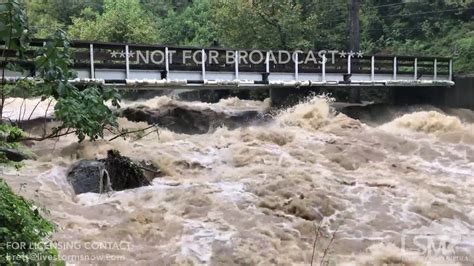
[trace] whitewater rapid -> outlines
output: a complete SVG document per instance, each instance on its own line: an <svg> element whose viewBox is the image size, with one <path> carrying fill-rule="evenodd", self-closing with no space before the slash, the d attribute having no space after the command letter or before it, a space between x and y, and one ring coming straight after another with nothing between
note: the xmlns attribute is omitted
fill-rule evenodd
<svg viewBox="0 0 474 266"><path fill-rule="evenodd" d="M327 99L315 97L292 108L278 112L270 121L230 130L222 126L206 134L187 135L174 133L164 128L139 140L119 138L111 142L102 141L77 143L73 135L36 143L30 148L39 156L37 160L28 162L21 170L3 169L3 177L16 191L50 210L49 218L59 226L52 239L60 242L127 241L127 249L64 249L59 252L66 255L88 254L93 255L108 254L122 256L120 261L95 262L99 264L126 265L133 263L149 265L183 264L310 265L316 228L321 223L321 235L316 246L315 262L319 263L327 249L325 259L337 264L380 265L384 263L405 263L410 265L453 264L470 264L474 259L474 125L455 116L450 116L440 111L422 110L399 115L387 123L371 125L335 112ZM103 158L109 149L115 149L137 161L147 161L163 170L165 176L154 179L151 186L101 195L90 193L75 195L66 180L68 168L79 159ZM137 103L124 103L128 108L139 104L158 109L163 105L178 104L196 109L210 108L219 112L236 112L249 109L267 111L269 102L247 101L234 98L214 103L182 102L163 96ZM429 236L437 245L442 241L454 244L457 258L428 256L412 239L417 236ZM119 118L120 127L131 129L146 127L146 123ZM69 261L73 263L87 264L91 261Z"/></svg>

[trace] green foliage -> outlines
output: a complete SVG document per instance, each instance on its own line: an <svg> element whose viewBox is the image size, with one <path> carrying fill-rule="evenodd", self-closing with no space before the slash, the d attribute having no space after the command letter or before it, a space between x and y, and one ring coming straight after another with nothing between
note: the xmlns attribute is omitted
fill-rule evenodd
<svg viewBox="0 0 474 266"><path fill-rule="evenodd" d="M24 11L24 6L17 0L9 0L5 2L0 2L0 42L4 43L4 47L8 49L15 50L19 59L24 58L28 40L28 34L27 17ZM2 69L2 76L0 96L0 120L3 116L3 110L5 102L6 92L4 76L6 68L12 69L16 67L8 61L8 55L7 57L3 51L2 56L2 65L7 66Z"/></svg>
<svg viewBox="0 0 474 266"><path fill-rule="evenodd" d="M70 50L70 43L64 31L58 30L50 37L45 46L38 50L38 55L35 60L36 72L37 70L39 76L47 83L60 81L65 82L68 80L76 77L75 73L68 68L73 62Z"/></svg>
<svg viewBox="0 0 474 266"><path fill-rule="evenodd" d="M200 1L182 0L93 0L79 1L66 5L60 0L30 0L28 6L32 7L28 13L34 25L38 24L67 26L73 37L81 39L126 42L155 43L202 46L219 46L241 48L284 49L330 49L347 50L349 45L349 17L347 0L322 1L306 0L204 0ZM473 72L472 23L474 0L405 1L401 0L392 1L368 0L361 3L360 17L361 25L361 47L365 53L378 52L382 53L437 54L448 56L455 55L455 72Z"/></svg>
<svg viewBox="0 0 474 266"><path fill-rule="evenodd" d="M71 25L73 17L79 17L83 9L88 8L96 12L102 12L103 0L84 0L78 1L72 0L30 0L25 1L27 13L31 23L32 35L37 38L45 38L49 37L51 33L59 29L64 29L66 25Z"/></svg>
<svg viewBox="0 0 474 266"><path fill-rule="evenodd" d="M0 148L5 148L20 151L26 154L32 155L31 152L22 145L17 142L20 138L26 137L26 133L17 127L4 123L0 124ZM10 166L18 169L25 165L21 162L15 162L8 160L4 152L0 152L0 165L6 166Z"/></svg>
<svg viewBox="0 0 474 266"><path fill-rule="evenodd" d="M64 89L55 106L55 117L63 122L61 126L55 129L58 132L63 129L75 129L75 133L78 137L79 141L83 141L86 136L93 140L103 137L103 131L106 126L117 127L116 117L112 111L103 103L111 99L113 105L118 106L118 102L120 95L114 90L101 91L96 87L89 87L81 91L71 86L64 87Z"/></svg>
<svg viewBox="0 0 474 266"><path fill-rule="evenodd" d="M0 41L4 42L6 47L17 51L19 57L22 57L24 54L28 40L28 32L27 17L24 11L24 7L19 0L8 0L8 1L0 3Z"/></svg>
<svg viewBox="0 0 474 266"><path fill-rule="evenodd" d="M11 84L6 84L4 85L4 89L5 95L9 96L10 97L23 97L21 98L40 96L41 94L35 81L26 79L21 79L16 82L17 83Z"/></svg>
<svg viewBox="0 0 474 266"><path fill-rule="evenodd" d="M39 262L35 258L42 256L49 256L55 260L58 256L57 251L48 244L48 239L55 227L40 215L40 210L31 202L20 196L14 194L10 187L2 180L0 180L0 264L4 265L31 264L35 264ZM12 244L20 244L24 243L24 247L20 248ZM49 263L43 260L42 263Z"/></svg>
<svg viewBox="0 0 474 266"><path fill-rule="evenodd" d="M266 0L252 2L235 0L229 0L225 1L217 1L216 6L215 15L216 25L220 39L218 40L225 46L253 48L282 49L308 48L311 46L312 36L308 32L310 25L310 18L304 16L302 6L298 1L282 0L278 0L274 1Z"/></svg>
<svg viewBox="0 0 474 266"><path fill-rule="evenodd" d="M347 50L349 31L348 0L325 1L303 0L204 0L200 1L182 0L96 0L73 1L53 0L31 0L27 2L29 16L37 32L43 31L42 37L46 36L44 28L48 30L53 26L68 27L73 37L82 39L124 42L156 42L165 44L219 46L242 48L286 49L302 48ZM361 46L365 53L376 52L386 53L403 52L411 54L439 54L448 56L455 55L455 72L473 72L472 24L474 0L408 1L398 0L389 2L377 0L362 1L360 14L361 28Z"/></svg>
<svg viewBox="0 0 474 266"><path fill-rule="evenodd" d="M7 157L3 152L0 152L0 164L3 168L3 166L12 167L18 170L19 169L23 167L24 167L25 164L22 162L18 162L10 161Z"/></svg>
<svg viewBox="0 0 474 266"><path fill-rule="evenodd" d="M73 37L86 40L115 41L118 42L135 42L139 43L154 42L157 35L156 26L151 18L142 8L138 0L104 0L104 12L100 14L89 9L85 9L83 15L87 14L88 18L78 17L72 19L73 23L69 30L69 32Z"/></svg>
<svg viewBox="0 0 474 266"><path fill-rule="evenodd" d="M390 48L394 53L413 54L419 54L422 50L425 54L454 56L454 69L455 73L474 73L474 64L472 63L474 60L474 22L469 23L464 23L463 27L448 27L441 30L442 33L435 34L438 41L434 42L430 39L414 39L402 41L394 41L390 43Z"/></svg>
<svg viewBox="0 0 474 266"><path fill-rule="evenodd" d="M191 0L140 0L140 3L143 8L150 16L160 18L165 17L169 11L173 11L178 13L182 11L191 4L194 2ZM195 3L200 1L194 1Z"/></svg>
<svg viewBox="0 0 474 266"><path fill-rule="evenodd" d="M164 18L159 20L158 25L160 29L158 35L161 42L165 44L211 46L217 39L215 25L212 20L213 19L211 10L212 6L209 0L204 0L195 2L187 7L182 12L178 12L171 9Z"/></svg>
<svg viewBox="0 0 474 266"><path fill-rule="evenodd" d="M26 80L20 81L13 85L9 86L2 86L2 108L4 96L17 90L23 88L23 97L30 96L41 96L43 100L52 96L56 100L55 113L55 118L63 123L54 129L52 137L62 134L65 129L67 133L75 132L78 137L79 141L83 141L87 135L92 141L103 136L103 129L108 126L114 127L117 125L115 116L105 103L105 101L111 100L113 106L117 106L121 96L114 90L101 90L96 87L90 87L82 90L69 83L69 80L76 77L76 73L69 68L73 61L71 56L70 43L66 35L62 30L58 30L54 35L50 37L43 47L38 50L35 60L35 64L37 75L42 81L39 85L31 84ZM106 10L124 9L132 6L127 6L125 2L117 3L119 2L106 1ZM22 51L26 50L27 44L19 42L19 46L11 46L11 49ZM12 40L19 37L12 33L12 35L3 39L5 40ZM6 25L11 20L10 17L2 18L2 23ZM12 4L8 7L16 8L16 5ZM17 23L21 23L26 23L26 21L21 21ZM21 24L14 27L23 27ZM13 140L4 142L15 142ZM22 7L18 6L21 12Z"/></svg>
<svg viewBox="0 0 474 266"><path fill-rule="evenodd" d="M84 140L86 136L93 140L103 137L103 131L106 126L116 127L116 117L104 102L111 100L114 106L118 106L118 102L120 97L116 90L101 90L96 87L89 87L82 90L70 84L68 80L73 79L77 74L68 68L72 61L69 41L63 31L59 30L46 44L39 52L35 62L38 75L45 81L38 87L44 97L53 96L57 101L54 110L55 118L61 121L61 125L55 128L53 133L58 134L63 130L74 131L80 141Z"/></svg>
<svg viewBox="0 0 474 266"><path fill-rule="evenodd" d="M237 0L230 0L228 1L218 1L217 4L215 18L219 37L219 41L221 45L229 47L244 47L251 48L260 47L262 48L267 47L271 47L273 41L269 41L268 35L263 31L258 32L260 27L257 16L252 10L252 6L247 3L241 4L241 1Z"/></svg>
<svg viewBox="0 0 474 266"><path fill-rule="evenodd" d="M428 2L416 1L393 5L379 7L375 7L381 4L377 1L373 0L364 3L362 13L362 47L368 52L400 53L410 55L431 55L454 56L454 67L455 73L474 73L474 67L472 63L474 57L474 25L471 12L465 8L474 6L474 1L436 1ZM436 12L441 10L460 10L455 12Z"/></svg>
<svg viewBox="0 0 474 266"><path fill-rule="evenodd" d="M303 33L314 48L319 49L335 49L344 50L348 48L349 34L349 18L347 0L334 0L329 3L325 1L311 1L311 3L306 5L306 11L308 14L307 30Z"/></svg>
<svg viewBox="0 0 474 266"><path fill-rule="evenodd" d="M3 123L4 124L0 124L0 141L11 142L15 142L19 140L21 138L26 136L25 132L22 130L16 127Z"/></svg>

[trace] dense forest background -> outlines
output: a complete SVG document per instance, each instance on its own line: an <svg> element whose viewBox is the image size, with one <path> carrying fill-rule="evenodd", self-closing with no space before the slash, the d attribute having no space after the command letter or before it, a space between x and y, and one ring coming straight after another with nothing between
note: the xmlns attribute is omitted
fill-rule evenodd
<svg viewBox="0 0 474 266"><path fill-rule="evenodd" d="M349 46L349 32L350 28L349 7L350 0L141 0L26 0L29 22L35 37L45 37L58 27L66 30L73 39L104 41L224 47L274 49L332 49L347 50ZM366 0L360 4L360 48L367 53L398 53L412 55L442 55L455 57L455 72L460 73L474 73L474 0L404 0L400 1Z"/></svg>

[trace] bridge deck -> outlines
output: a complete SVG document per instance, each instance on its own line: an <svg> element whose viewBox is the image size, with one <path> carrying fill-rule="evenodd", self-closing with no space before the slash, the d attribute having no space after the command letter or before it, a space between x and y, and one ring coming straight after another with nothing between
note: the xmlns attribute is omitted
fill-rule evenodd
<svg viewBox="0 0 474 266"><path fill-rule="evenodd" d="M177 88L181 87L204 88L223 88L234 87L245 89L256 87L280 87L361 86L449 86L454 85L452 78L452 58L442 57L380 55L363 55L343 56L334 52L324 54L325 60L315 57L316 61L308 59L313 51L297 53L291 61L276 63L272 58L274 52L259 50L237 50L217 48L176 47L170 46L73 41L72 46L74 62L72 66L78 73L78 78L72 81L76 83L97 83L102 85L129 88ZM28 69L31 73L6 72L7 82L29 75L33 80L35 71L33 61L35 50L44 45L44 40L36 40L31 43L31 49L26 55L31 59L20 63ZM6 56L14 52L5 50ZM230 63L229 58L234 59Z"/></svg>

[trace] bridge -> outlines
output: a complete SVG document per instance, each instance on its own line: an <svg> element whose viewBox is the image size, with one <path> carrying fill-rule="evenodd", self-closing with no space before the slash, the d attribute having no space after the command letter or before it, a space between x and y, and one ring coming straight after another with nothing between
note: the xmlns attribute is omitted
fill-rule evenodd
<svg viewBox="0 0 474 266"><path fill-rule="evenodd" d="M275 60L274 51L254 50L241 50L217 48L205 48L131 44L81 41L71 41L71 49L73 53L73 62L72 67L78 74L77 78L70 82L82 84L94 83L104 86L111 86L124 89L168 89L172 88L217 89L236 88L240 89L289 87L287 88L339 86L354 87L358 86L407 87L446 87L454 85L452 58L444 57L385 55L380 54L368 55L359 53L330 51L316 52L308 51L292 52L280 51L282 55L290 56L290 60ZM35 69L33 61L34 49L44 45L46 40L35 40L30 43L32 50L27 53L31 60L20 62L30 73L23 73L6 71L5 77L8 82L29 76L33 80L35 76ZM5 55L13 57L14 51L5 50Z"/></svg>

